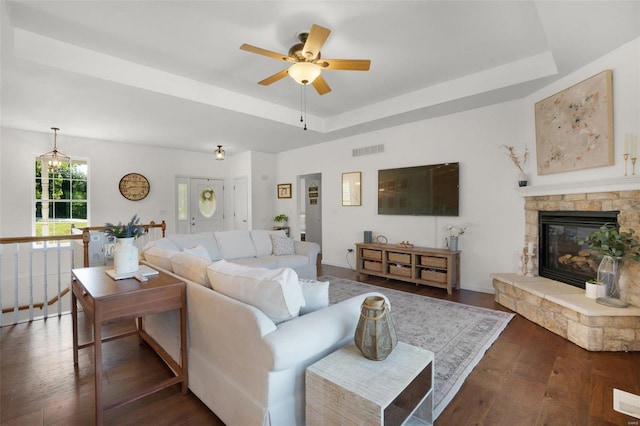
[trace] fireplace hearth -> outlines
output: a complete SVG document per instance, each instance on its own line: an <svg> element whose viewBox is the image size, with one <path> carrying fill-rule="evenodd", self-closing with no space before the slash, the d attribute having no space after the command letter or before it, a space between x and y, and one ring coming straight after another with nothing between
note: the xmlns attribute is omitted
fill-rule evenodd
<svg viewBox="0 0 640 426"><path fill-rule="evenodd" d="M578 241L584 238L604 225L618 229L618 217L619 211L601 211L593 212L571 211L539 211L539 275L551 279L562 282L581 288L585 288L585 281L596 277L598 267L600 260L597 256L597 251L590 250L588 246L579 244Z"/></svg>

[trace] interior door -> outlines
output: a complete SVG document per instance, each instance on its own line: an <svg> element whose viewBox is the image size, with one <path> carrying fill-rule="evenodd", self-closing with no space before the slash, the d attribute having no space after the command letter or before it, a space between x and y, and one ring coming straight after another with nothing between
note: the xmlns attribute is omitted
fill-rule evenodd
<svg viewBox="0 0 640 426"><path fill-rule="evenodd" d="M233 199L234 205L234 230L248 230L248 204L247 177L240 177L238 178L234 178L234 195Z"/></svg>
<svg viewBox="0 0 640 426"><path fill-rule="evenodd" d="M190 232L192 234L208 231L220 231L224 230L224 182L220 179L192 178L190 181L190 211L191 215Z"/></svg>

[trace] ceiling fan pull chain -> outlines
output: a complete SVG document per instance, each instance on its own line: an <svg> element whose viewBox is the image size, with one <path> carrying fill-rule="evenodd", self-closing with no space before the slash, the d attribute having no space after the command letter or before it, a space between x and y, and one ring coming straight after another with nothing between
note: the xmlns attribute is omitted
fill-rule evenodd
<svg viewBox="0 0 640 426"><path fill-rule="evenodd" d="M301 85L300 90L300 109L301 113L300 122L302 123L304 122L303 117L303 88Z"/></svg>
<svg viewBox="0 0 640 426"><path fill-rule="evenodd" d="M306 132L307 128L307 122L306 124L307 118L306 106L307 102L307 84L305 84L304 86L303 84L304 90L304 129Z"/></svg>

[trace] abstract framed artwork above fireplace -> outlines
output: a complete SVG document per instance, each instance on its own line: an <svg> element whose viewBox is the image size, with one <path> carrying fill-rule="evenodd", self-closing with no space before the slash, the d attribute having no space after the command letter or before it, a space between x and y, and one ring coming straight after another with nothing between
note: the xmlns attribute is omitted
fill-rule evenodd
<svg viewBox="0 0 640 426"><path fill-rule="evenodd" d="M619 229L618 220L619 211L540 211L538 215L539 243L539 276L562 282L581 288L585 288L585 281L596 277L599 261L596 251L590 250L586 244L579 244L578 240L583 240L590 234L604 225L612 228Z"/></svg>

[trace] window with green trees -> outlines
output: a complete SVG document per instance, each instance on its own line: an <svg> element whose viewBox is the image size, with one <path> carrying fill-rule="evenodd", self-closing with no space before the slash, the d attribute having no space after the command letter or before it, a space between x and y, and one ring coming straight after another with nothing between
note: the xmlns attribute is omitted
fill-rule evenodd
<svg viewBox="0 0 640 426"><path fill-rule="evenodd" d="M87 226L88 210L87 190L88 186L88 161L72 159L69 163L63 164L55 170L48 169L47 164L43 165L47 168L48 173L44 173L40 158L38 157L35 163L35 214L34 227L36 236L56 235L65 235L70 234L71 226L82 227Z"/></svg>

